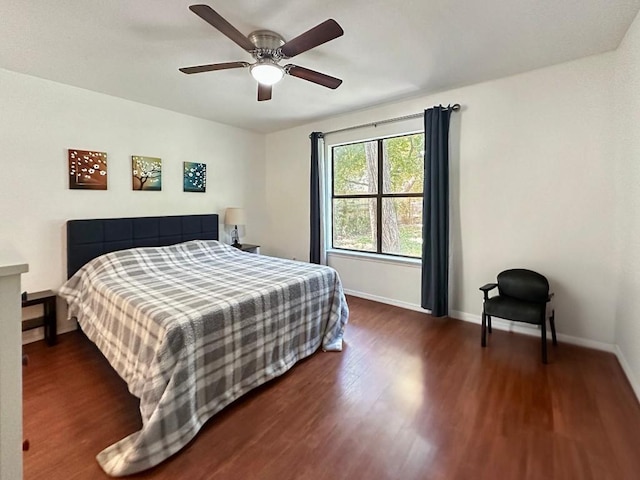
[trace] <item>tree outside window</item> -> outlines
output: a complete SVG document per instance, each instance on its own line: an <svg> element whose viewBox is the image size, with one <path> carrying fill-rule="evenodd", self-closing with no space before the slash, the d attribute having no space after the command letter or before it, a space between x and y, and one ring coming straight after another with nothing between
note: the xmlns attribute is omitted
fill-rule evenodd
<svg viewBox="0 0 640 480"><path fill-rule="evenodd" d="M420 257L422 244L422 203L424 179L423 155L424 135L420 133L332 147L332 206L333 248L352 250L411 257Z"/></svg>

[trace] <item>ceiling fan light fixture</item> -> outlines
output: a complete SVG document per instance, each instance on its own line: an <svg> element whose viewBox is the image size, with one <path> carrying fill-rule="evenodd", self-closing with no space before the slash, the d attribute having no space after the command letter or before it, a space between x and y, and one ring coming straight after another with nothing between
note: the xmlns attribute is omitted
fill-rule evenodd
<svg viewBox="0 0 640 480"><path fill-rule="evenodd" d="M269 86L276 84L284 77L285 72L283 68L270 60L264 60L256 63L250 67L251 74L258 83Z"/></svg>
<svg viewBox="0 0 640 480"><path fill-rule="evenodd" d="M190 5L189 9L252 56L257 61L253 64L243 61L217 63L180 68L181 72L185 74L196 74L211 71L249 67L251 75L258 83L258 93L257 98L258 102L272 100L272 86L280 81L286 74L331 89L336 89L341 85L342 80L316 71L292 64L280 66L279 62L293 57L324 44L343 35L344 31L335 20L329 19L286 42L281 35L270 30L256 30L246 36L239 31L217 12L207 5Z"/></svg>

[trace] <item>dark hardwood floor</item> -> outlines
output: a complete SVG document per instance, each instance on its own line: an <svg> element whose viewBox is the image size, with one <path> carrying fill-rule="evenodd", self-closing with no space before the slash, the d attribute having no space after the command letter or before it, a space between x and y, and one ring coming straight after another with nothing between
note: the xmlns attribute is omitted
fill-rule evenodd
<svg viewBox="0 0 640 480"><path fill-rule="evenodd" d="M315 479L594 479L640 479L640 407L614 355L563 344L549 349L550 364L540 363L539 339L495 330L486 349L480 347L480 326L450 319L434 319L427 315L350 297L351 316L342 353L317 353L281 377L247 395L209 421L189 446L156 468L129 478L144 479ZM25 480L107 479L94 458L100 450L140 428L137 401L98 351L80 332L61 335L57 347L47 347L43 341L25 346L31 362L24 370L24 433L32 446L24 455Z"/></svg>

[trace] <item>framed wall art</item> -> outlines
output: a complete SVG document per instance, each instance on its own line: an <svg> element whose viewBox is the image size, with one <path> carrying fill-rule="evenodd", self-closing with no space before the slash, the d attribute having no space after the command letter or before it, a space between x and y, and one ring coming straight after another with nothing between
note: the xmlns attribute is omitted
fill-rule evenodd
<svg viewBox="0 0 640 480"><path fill-rule="evenodd" d="M68 156L69 178L69 189L107 190L107 153L103 152L89 151L74 149L68 149Z"/></svg>
<svg viewBox="0 0 640 480"><path fill-rule="evenodd" d="M141 156L132 156L132 190L159 191L162 189L162 161L160 158Z"/></svg>
<svg viewBox="0 0 640 480"><path fill-rule="evenodd" d="M184 167L183 190L186 192L206 192L206 164L202 163L184 162Z"/></svg>

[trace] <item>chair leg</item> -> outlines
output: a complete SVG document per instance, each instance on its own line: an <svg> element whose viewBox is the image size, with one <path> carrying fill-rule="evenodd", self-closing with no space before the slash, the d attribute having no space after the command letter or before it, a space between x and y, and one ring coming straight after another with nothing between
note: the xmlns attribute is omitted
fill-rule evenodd
<svg viewBox="0 0 640 480"><path fill-rule="evenodd" d="M556 331L555 328L555 310L552 310L552 313L549 319L552 335L552 337L553 345L557 345Z"/></svg>
<svg viewBox="0 0 640 480"><path fill-rule="evenodd" d="M481 345L482 347L486 347L486 315L483 310L482 316L481 337Z"/></svg>
<svg viewBox="0 0 640 480"><path fill-rule="evenodd" d="M542 360L544 364L547 364L547 352L546 331L546 321L543 317L543 320L541 324L541 330L542 352Z"/></svg>
<svg viewBox="0 0 640 480"><path fill-rule="evenodd" d="M488 333L491 334L492 332L492 325L491 321L492 317L488 315L487 315Z"/></svg>

